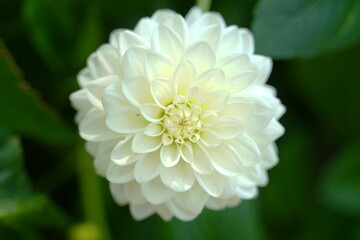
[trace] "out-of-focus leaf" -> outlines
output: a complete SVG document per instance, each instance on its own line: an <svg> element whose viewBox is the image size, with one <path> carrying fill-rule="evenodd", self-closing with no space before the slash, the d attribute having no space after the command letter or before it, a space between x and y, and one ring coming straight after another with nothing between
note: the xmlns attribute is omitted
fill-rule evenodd
<svg viewBox="0 0 360 240"><path fill-rule="evenodd" d="M293 231L299 227L299 224L306 215L307 206L304 202L310 201L311 197L313 181L312 177L316 160L312 154L311 147L313 144L310 135L307 130L296 121L293 116L289 116L291 110L285 115L283 120L288 120L285 126L287 130L286 134L279 140L279 164L269 171L269 184L261 190L260 195L264 208L267 224L274 235L278 235L275 239L283 238L286 239L291 238L292 232L287 232L284 230L280 232L270 228L279 225L286 226L286 229L291 229Z"/></svg>
<svg viewBox="0 0 360 240"><path fill-rule="evenodd" d="M358 125L360 121L360 115L358 109L360 105L360 99L359 95L360 89L359 73L360 51L360 43L356 46L340 53L332 53L306 60L297 60L289 64L291 74L289 80L299 99L307 105L310 112L315 116L321 131L326 139L339 139L339 142L348 139L358 139L360 132Z"/></svg>
<svg viewBox="0 0 360 240"><path fill-rule="evenodd" d="M1 111L0 126L18 132L45 142L60 143L65 143L73 140L74 134L64 125L50 108L44 104L27 83L21 79L21 74L3 43L0 40L0 94L1 98L0 105Z"/></svg>
<svg viewBox="0 0 360 240"><path fill-rule="evenodd" d="M353 144L348 146L337 154L329 165L325 169L320 187L320 191L323 202L332 209L338 212L351 215L360 216L360 176L359 172L360 166L360 142L356 142Z"/></svg>
<svg viewBox="0 0 360 240"><path fill-rule="evenodd" d="M162 223L163 227L164 239L171 239L178 240L182 239L197 240L214 240L221 239L234 240L238 239L247 240L259 240L266 239L264 229L261 218L259 204L257 200L248 200L242 202L237 208L230 208L220 211L215 211L205 210L198 218L191 222L182 222L178 220L173 220L169 223Z"/></svg>
<svg viewBox="0 0 360 240"><path fill-rule="evenodd" d="M30 184L29 180L24 172L23 166L22 153L21 149L19 145L19 140L14 137L8 137L5 131L0 131L0 200L3 204L0 204L0 216L4 216L7 210L16 209L10 205L6 207L3 202L8 199L19 198L27 198L31 195Z"/></svg>
<svg viewBox="0 0 360 240"><path fill-rule="evenodd" d="M93 4L89 4L86 13L82 22L79 34L77 34L78 38L74 53L74 61L75 65L79 68L84 66L86 58L100 46L104 41L104 33L100 14L100 10L98 6Z"/></svg>
<svg viewBox="0 0 360 240"><path fill-rule="evenodd" d="M293 1L285 0L263 0L258 3L255 12L255 18L252 27L255 35L257 51L259 53L271 56L277 59L290 59L296 57L306 57L315 55L325 51L342 48L359 40L360 36L360 1L356 0L297 0Z"/></svg>
<svg viewBox="0 0 360 240"><path fill-rule="evenodd" d="M61 0L62 1L42 0L26 0L23 6L23 18L25 21L29 36L37 50L43 58L46 63L53 69L62 69L68 60L67 58L73 48L73 44L75 35L75 19L67 1Z"/></svg>
<svg viewBox="0 0 360 240"><path fill-rule="evenodd" d="M306 221L303 221L299 224L301 229L299 233L295 237L290 239L299 240L317 240L321 239L332 240L344 239L351 240L356 240L360 239L352 236L355 234L351 230L358 225L356 222L350 221L340 217L333 212L329 211L321 206L317 205L313 207L310 217L307 218Z"/></svg>
<svg viewBox="0 0 360 240"><path fill-rule="evenodd" d="M1 130L0 133L0 236L4 237L17 236L16 238L13 237L5 239L40 239L36 231L36 226L52 226L56 225L64 227L67 221L65 216L44 196L34 194L31 189L30 179L27 176L23 167L22 151L18 138L9 136L5 131Z"/></svg>

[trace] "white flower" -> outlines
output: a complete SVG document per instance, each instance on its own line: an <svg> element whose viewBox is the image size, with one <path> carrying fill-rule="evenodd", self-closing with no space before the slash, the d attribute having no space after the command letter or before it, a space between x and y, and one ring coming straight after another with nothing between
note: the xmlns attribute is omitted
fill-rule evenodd
<svg viewBox="0 0 360 240"><path fill-rule="evenodd" d="M254 43L252 34L246 29L226 25L221 15L213 12L204 13L194 6L185 18L170 10L159 10L150 18L142 18L133 30L119 29L110 34L110 44L104 44L88 58L87 67L79 73L78 78L81 89L71 94L71 102L78 112L76 117L81 137L87 141L87 151L95 157L94 164L97 172L110 182L110 189L116 202L122 205L129 204L131 213L135 219L141 220L157 212L164 220L169 220L174 216L185 221L194 219L206 207L217 210L236 205L242 200L256 197L259 187L267 184L267 170L275 165L278 159L275 140L285 132L278 120L285 110L276 96L275 88L265 85L273 65L270 58L254 54Z"/></svg>

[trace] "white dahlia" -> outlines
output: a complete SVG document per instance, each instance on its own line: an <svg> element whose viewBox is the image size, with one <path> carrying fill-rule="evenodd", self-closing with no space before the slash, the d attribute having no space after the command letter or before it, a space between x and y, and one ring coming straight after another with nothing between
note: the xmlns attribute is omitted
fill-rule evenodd
<svg viewBox="0 0 360 240"><path fill-rule="evenodd" d="M130 204L131 215L139 221L157 212L164 220L169 220L174 216L185 221L192 220L200 214L204 207L217 210L236 205L243 199L255 198L259 187L267 184L267 170L275 165L278 159L275 140L285 132L278 120L285 110L277 98L275 89L266 84L273 63L270 58L254 54L254 42L252 34L246 29L226 25L221 15L213 12L203 13L195 6L185 18L170 10L159 10L151 17L142 18L133 30L119 29L110 34L110 44L104 44L88 58L87 67L79 73L78 79L81 89L71 95L72 104L78 112L76 117L81 137L87 141L87 150L95 158L94 163L97 172L110 182L110 190L116 202L121 205Z"/></svg>

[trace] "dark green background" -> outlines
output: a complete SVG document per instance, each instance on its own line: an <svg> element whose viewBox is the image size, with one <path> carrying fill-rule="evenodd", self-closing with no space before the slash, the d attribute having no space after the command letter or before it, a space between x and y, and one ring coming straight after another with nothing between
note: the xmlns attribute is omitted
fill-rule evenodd
<svg viewBox="0 0 360 240"><path fill-rule="evenodd" d="M109 34L115 28L133 28L140 17L151 15L158 8L170 8L182 14L188 11L195 2L180 0L135 0L129 1L107 0L0 0L0 127L0 239L69 239L73 240L128 239L236 239L243 240L286 239L360 239L360 0L213 0L211 9L220 12L228 23L251 28L255 35L257 53L270 56L275 59L273 71L269 83L277 88L279 97L288 109L281 121L287 132L278 142L280 158L280 163L269 172L270 184L261 190L257 200L244 201L239 207L218 212L205 210L194 222L186 223L175 220L165 224L157 215L141 222L132 221L127 207L119 207L112 200L105 180L95 176L90 159L83 150L83 143L77 135L73 119L75 113L69 104L68 95L77 89L76 75L85 65L87 56L102 43L106 42Z"/></svg>

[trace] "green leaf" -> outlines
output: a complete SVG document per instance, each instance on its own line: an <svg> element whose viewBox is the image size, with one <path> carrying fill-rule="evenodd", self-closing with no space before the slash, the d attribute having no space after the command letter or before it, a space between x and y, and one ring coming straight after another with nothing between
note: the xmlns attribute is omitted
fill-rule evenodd
<svg viewBox="0 0 360 240"><path fill-rule="evenodd" d="M11 199L16 197L25 198L29 197L31 194L29 180L25 173L24 174L22 155L22 151L19 144L19 140L15 137L9 137L7 133L2 130L0 133L0 201L3 201L7 199ZM3 216L5 211L9 208L4 208L4 204L0 204L0 216Z"/></svg>
<svg viewBox="0 0 360 240"><path fill-rule="evenodd" d="M0 86L0 94L1 98L0 105L2 112L0 120L0 127L9 129L39 140L44 142L57 143L66 143L72 141L74 137L73 132L66 127L49 107L43 103L35 92L25 81L21 80L21 75L20 71L16 66L10 54L0 39L0 77L1 81Z"/></svg>
<svg viewBox="0 0 360 240"><path fill-rule="evenodd" d="M345 47L359 40L360 36L360 1L356 0L297 0L293 1L285 0L261 0L258 4L255 10L255 18L252 27L256 41L257 53L268 55L278 59L289 59L297 57L304 57L313 56L326 51L333 50Z"/></svg>
<svg viewBox="0 0 360 240"><path fill-rule="evenodd" d="M66 66L69 54L71 53L75 35L75 18L69 6L68 2L63 0L59 1L45 0L26 0L23 6L23 15L29 36L37 50L43 58L45 63L46 63L53 69L61 71Z"/></svg>
<svg viewBox="0 0 360 240"><path fill-rule="evenodd" d="M360 166L360 142L354 142L353 144L348 146L338 153L324 171L320 188L321 196L324 203L332 209L338 212L351 215L360 216L360 176L359 172Z"/></svg>
<svg viewBox="0 0 360 240"><path fill-rule="evenodd" d="M22 152L19 139L8 135L6 131L0 130L0 236L8 236L8 239L40 239L35 230L37 226L59 226L64 227L67 221L63 213L44 196L32 193L30 181L24 169L23 165ZM16 237L10 237L11 236L18 236Z"/></svg>

